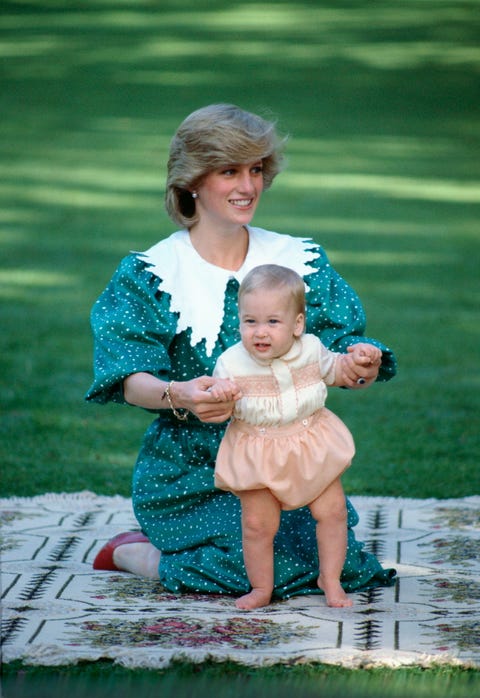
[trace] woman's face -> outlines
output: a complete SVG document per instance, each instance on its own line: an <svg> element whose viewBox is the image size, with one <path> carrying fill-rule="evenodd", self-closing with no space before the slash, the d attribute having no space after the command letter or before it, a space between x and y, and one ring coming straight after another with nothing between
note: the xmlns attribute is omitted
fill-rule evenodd
<svg viewBox="0 0 480 698"><path fill-rule="evenodd" d="M264 187L262 161L257 161L246 164L232 164L207 174L196 189L198 196L196 200L196 207L200 223L225 228L242 226L251 222Z"/></svg>

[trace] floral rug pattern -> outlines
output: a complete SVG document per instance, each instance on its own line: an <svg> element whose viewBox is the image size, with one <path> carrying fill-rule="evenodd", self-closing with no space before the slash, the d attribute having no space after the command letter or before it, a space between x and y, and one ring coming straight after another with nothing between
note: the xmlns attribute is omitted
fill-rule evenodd
<svg viewBox="0 0 480 698"><path fill-rule="evenodd" d="M231 597L219 595L176 595L166 592L158 582L119 572L93 572L92 561L104 542L119 531L137 529L129 499L84 493L51 494L33 498L0 499L0 536L2 608L2 661L21 659L27 664L58 665L108 658L126 667L162 668L177 660L199 662L209 659L255 665L282 663L321 662L351 667L446 663L480 667L480 496L454 500L422 500L386 498L351 497L361 517L356 536L388 566L398 569L396 586L353 593L354 606L350 609L326 608L323 596L299 596L253 612L238 612Z"/></svg>

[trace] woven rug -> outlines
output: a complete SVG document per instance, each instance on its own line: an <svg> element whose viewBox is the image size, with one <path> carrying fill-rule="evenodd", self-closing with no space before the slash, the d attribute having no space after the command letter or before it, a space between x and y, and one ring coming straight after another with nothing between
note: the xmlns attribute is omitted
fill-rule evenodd
<svg viewBox="0 0 480 698"><path fill-rule="evenodd" d="M395 586L353 594L353 609L328 609L322 595L296 597L253 612L238 612L230 596L174 595L163 590L160 583L123 573L94 572L91 565L96 552L114 533L137 528L129 499L82 494L50 494L32 498L0 499L2 565L1 569L3 661L21 660L30 665L65 665L85 660L108 659L127 667L164 668L176 660L195 662L229 660L252 666L317 662L353 667L452 664L480 667L480 497L451 500L415 500L357 497L351 498L361 517L356 536L388 566L396 567L399 577Z"/></svg>

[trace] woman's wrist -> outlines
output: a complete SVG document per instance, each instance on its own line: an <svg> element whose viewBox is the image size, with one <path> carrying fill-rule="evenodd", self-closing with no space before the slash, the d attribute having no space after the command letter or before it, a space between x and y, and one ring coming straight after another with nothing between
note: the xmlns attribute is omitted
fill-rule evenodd
<svg viewBox="0 0 480 698"><path fill-rule="evenodd" d="M177 402L175 398L175 388L174 390L175 381L171 380L167 385L164 391L162 398L162 403L166 402L168 406L172 411L175 417L181 421L186 421L188 417L188 410L177 407Z"/></svg>

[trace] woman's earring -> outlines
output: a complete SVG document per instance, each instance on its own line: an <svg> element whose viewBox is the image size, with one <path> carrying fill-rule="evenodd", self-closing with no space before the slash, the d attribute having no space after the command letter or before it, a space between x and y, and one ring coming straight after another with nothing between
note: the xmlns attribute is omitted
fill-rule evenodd
<svg viewBox="0 0 480 698"><path fill-rule="evenodd" d="M198 193L195 191L192 192L192 197L193 199L197 199L198 197Z"/></svg>

